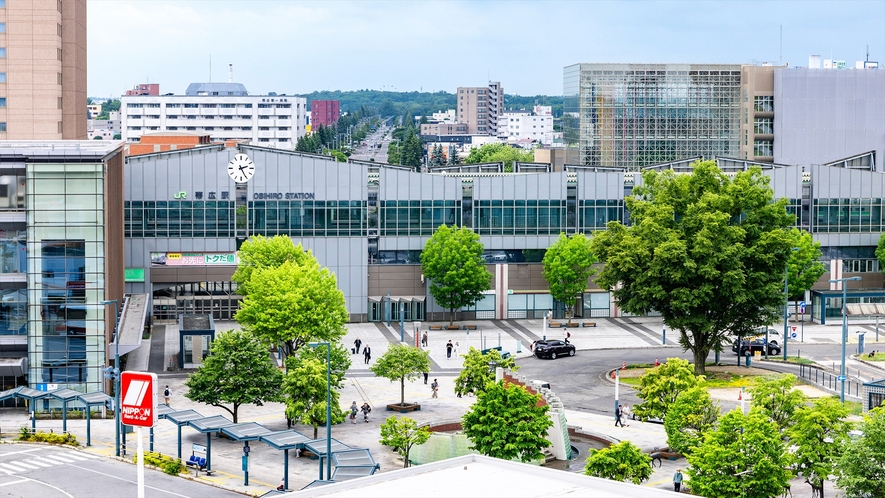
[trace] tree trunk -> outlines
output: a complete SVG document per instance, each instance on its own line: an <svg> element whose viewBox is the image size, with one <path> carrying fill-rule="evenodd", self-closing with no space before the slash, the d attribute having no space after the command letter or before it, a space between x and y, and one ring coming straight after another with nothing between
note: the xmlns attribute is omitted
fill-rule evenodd
<svg viewBox="0 0 885 498"><path fill-rule="evenodd" d="M453 325L454 315L454 308L452 307L450 307L450 321L449 325L451 326Z"/></svg>
<svg viewBox="0 0 885 498"><path fill-rule="evenodd" d="M694 371L695 375L705 375L705 365L706 359L709 353L709 348L703 348L693 347L694 365Z"/></svg>
<svg viewBox="0 0 885 498"><path fill-rule="evenodd" d="M316 439L317 437L317 425L313 426L313 438Z"/></svg>
<svg viewBox="0 0 885 498"><path fill-rule="evenodd" d="M233 406L232 417L233 415L233 423L238 423L238 412L239 404L235 403Z"/></svg>
<svg viewBox="0 0 885 498"><path fill-rule="evenodd" d="M410 448L408 447L407 447L404 452L404 468L408 468L410 464L409 461L409 452Z"/></svg>
<svg viewBox="0 0 885 498"><path fill-rule="evenodd" d="M404 377L401 377L401 401L400 405L403 406L405 405L404 400Z"/></svg>

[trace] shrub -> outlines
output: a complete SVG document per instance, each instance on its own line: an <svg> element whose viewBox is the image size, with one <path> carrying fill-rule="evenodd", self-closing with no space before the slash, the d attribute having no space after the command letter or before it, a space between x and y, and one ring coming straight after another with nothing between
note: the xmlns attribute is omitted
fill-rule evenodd
<svg viewBox="0 0 885 498"><path fill-rule="evenodd" d="M155 452L144 452L144 462L147 464L152 465L163 470L166 473L174 476L186 471L185 465L178 459ZM137 456L132 460L137 462Z"/></svg>
<svg viewBox="0 0 885 498"><path fill-rule="evenodd" d="M21 426L19 432L19 436L18 440L22 441L41 442L52 444L62 444L74 446L80 446L75 436L70 433L60 433L32 432L27 426Z"/></svg>

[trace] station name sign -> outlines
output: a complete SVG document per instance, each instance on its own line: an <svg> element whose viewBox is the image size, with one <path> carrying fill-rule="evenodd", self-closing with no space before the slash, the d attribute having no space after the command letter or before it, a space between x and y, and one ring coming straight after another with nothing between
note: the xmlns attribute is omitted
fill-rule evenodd
<svg viewBox="0 0 885 498"><path fill-rule="evenodd" d="M253 194L253 200L315 200L315 193L311 192L262 192Z"/></svg>

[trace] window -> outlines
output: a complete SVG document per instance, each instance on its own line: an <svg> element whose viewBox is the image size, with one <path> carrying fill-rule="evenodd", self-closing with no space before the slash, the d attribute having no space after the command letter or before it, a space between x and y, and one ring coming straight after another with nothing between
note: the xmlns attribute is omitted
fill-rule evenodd
<svg viewBox="0 0 885 498"><path fill-rule="evenodd" d="M6 48L0 48L0 58L6 58Z"/></svg>
<svg viewBox="0 0 885 498"><path fill-rule="evenodd" d="M60 61L62 61L62 50L61 48L57 48L57 59Z"/></svg>
<svg viewBox="0 0 885 498"><path fill-rule="evenodd" d="M7 123L5 122L0 122L0 132L6 132L7 130Z"/></svg>
<svg viewBox="0 0 885 498"><path fill-rule="evenodd" d="M6 98L0 98L0 107L6 107L7 105Z"/></svg>
<svg viewBox="0 0 885 498"><path fill-rule="evenodd" d="M755 118L754 121L754 134L773 134L772 118Z"/></svg>
<svg viewBox="0 0 885 498"><path fill-rule="evenodd" d="M773 143L770 141L765 141L756 140L754 143L754 156L761 157L773 157Z"/></svg>
<svg viewBox="0 0 885 498"><path fill-rule="evenodd" d="M147 108L159 108L161 104L157 103L148 103L144 106Z"/></svg>
<svg viewBox="0 0 885 498"><path fill-rule="evenodd" d="M62 26L59 22L59 24L57 24L57 35L60 37L62 37Z"/></svg>
<svg viewBox="0 0 885 498"><path fill-rule="evenodd" d="M128 105L127 103L127 108L131 109L136 108L143 108L143 104L139 103L129 103Z"/></svg>
<svg viewBox="0 0 885 498"><path fill-rule="evenodd" d="M7 73L4 72L0 73L0 83L6 83L6 74Z"/></svg>
<svg viewBox="0 0 885 498"><path fill-rule="evenodd" d="M5 33L6 31L6 23L0 23L0 33Z"/></svg>
<svg viewBox="0 0 885 498"><path fill-rule="evenodd" d="M165 106L167 108L180 108L181 106L181 104L177 103L166 103Z"/></svg>
<svg viewBox="0 0 885 498"><path fill-rule="evenodd" d="M754 110L757 112L774 112L773 103L773 96L754 96Z"/></svg>

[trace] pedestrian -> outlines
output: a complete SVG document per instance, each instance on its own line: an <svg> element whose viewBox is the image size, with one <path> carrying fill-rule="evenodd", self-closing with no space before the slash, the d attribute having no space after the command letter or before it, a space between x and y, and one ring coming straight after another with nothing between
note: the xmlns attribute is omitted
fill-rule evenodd
<svg viewBox="0 0 885 498"><path fill-rule="evenodd" d="M421 342L423 347L427 347L428 345L428 335L427 331L425 331L422 336Z"/></svg>
<svg viewBox="0 0 885 498"><path fill-rule="evenodd" d="M454 351L453 351L456 358L459 356L459 344L460 343L456 342L454 344Z"/></svg>
<svg viewBox="0 0 885 498"><path fill-rule="evenodd" d="M429 372L425 372L423 373L424 377L424 383L426 386L427 382L428 384Z"/></svg>
<svg viewBox="0 0 885 498"><path fill-rule="evenodd" d="M360 347L362 343L362 341L357 337L354 342L355 347L352 351L352 354L359 354L360 352Z"/></svg>
<svg viewBox="0 0 885 498"><path fill-rule="evenodd" d="M281 477L280 483L277 488L278 491L284 491L285 489L285 477L283 477L282 479Z"/></svg>
<svg viewBox="0 0 885 498"><path fill-rule="evenodd" d="M628 419L629 413L629 407L627 404L623 404L621 410L621 427L628 426L630 425L628 424L623 423Z"/></svg>
<svg viewBox="0 0 885 498"><path fill-rule="evenodd" d="M163 393L164 401L166 406L171 406L170 403L171 397L171 393L170 389L168 385L166 385Z"/></svg>
<svg viewBox="0 0 885 498"><path fill-rule="evenodd" d="M570 340L569 340L571 336L570 332L567 331L566 334L565 341L564 339L565 344L570 344Z"/></svg>
<svg viewBox="0 0 885 498"><path fill-rule="evenodd" d="M356 417L359 409L357 405L356 401L353 401L351 407L350 406L351 413L350 418L353 424L356 424Z"/></svg>
<svg viewBox="0 0 885 498"><path fill-rule="evenodd" d="M622 415L622 405L618 405L615 412L615 420L616 418L615 425L617 427L619 423L622 428L624 427L622 420L621 421Z"/></svg>
<svg viewBox="0 0 885 498"><path fill-rule="evenodd" d="M680 492L681 486L683 480L683 476L681 472L681 469L677 469L677 470L673 477L674 490L678 493Z"/></svg>
<svg viewBox="0 0 885 498"><path fill-rule="evenodd" d="M434 379L433 383L431 384L432 394L431 398L438 398L438 391L439 385L437 379Z"/></svg>
<svg viewBox="0 0 885 498"><path fill-rule="evenodd" d="M446 349L447 359L451 359L452 353L454 346L451 341L452 340L449 340L446 345Z"/></svg>
<svg viewBox="0 0 885 498"><path fill-rule="evenodd" d="M629 420L630 419L635 420L635 416L630 408L628 404L624 403L626 404L623 404L622 412L625 420ZM629 424L626 425L629 426Z"/></svg>
<svg viewBox="0 0 885 498"><path fill-rule="evenodd" d="M363 350L364 360L365 358L365 364L369 364L370 363L371 355L371 351L370 346L366 345Z"/></svg>
<svg viewBox="0 0 885 498"><path fill-rule="evenodd" d="M364 416L364 420L367 424L368 422L368 414L371 412L371 408L367 402L366 402L362 405L361 410Z"/></svg>

